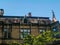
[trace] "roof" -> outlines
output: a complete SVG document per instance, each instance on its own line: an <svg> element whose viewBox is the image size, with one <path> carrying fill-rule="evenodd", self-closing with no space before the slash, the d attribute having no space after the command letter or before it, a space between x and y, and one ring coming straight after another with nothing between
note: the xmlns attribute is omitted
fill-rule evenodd
<svg viewBox="0 0 60 45"><path fill-rule="evenodd" d="M24 16L0 16L0 18L24 18ZM38 17L34 16L30 17L27 16L27 18L34 18L38 19L36 18L43 19L49 19L49 17Z"/></svg>

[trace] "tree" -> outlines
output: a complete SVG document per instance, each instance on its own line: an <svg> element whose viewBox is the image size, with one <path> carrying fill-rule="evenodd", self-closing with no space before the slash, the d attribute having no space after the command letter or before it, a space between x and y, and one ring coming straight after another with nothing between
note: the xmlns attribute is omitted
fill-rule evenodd
<svg viewBox="0 0 60 45"><path fill-rule="evenodd" d="M53 40L54 42L53 33L50 31L47 31L43 32L44 33L37 35L39 36L34 37L36 36L29 35L25 38L24 39L24 44L27 45L45 45L52 42Z"/></svg>
<svg viewBox="0 0 60 45"><path fill-rule="evenodd" d="M31 35L26 35L28 36L23 39L24 41L24 45L33 45L33 43L34 37Z"/></svg>
<svg viewBox="0 0 60 45"><path fill-rule="evenodd" d="M47 31L42 33L44 34L42 34L44 38L46 45L48 43L52 43L50 42L54 41L53 34L50 30Z"/></svg>

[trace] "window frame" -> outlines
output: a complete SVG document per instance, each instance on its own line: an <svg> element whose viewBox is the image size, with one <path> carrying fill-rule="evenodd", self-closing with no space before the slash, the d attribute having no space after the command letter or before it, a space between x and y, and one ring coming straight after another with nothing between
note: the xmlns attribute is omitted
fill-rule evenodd
<svg viewBox="0 0 60 45"><path fill-rule="evenodd" d="M52 32L57 32L57 28L55 27L54 26L52 30L54 31Z"/></svg>
<svg viewBox="0 0 60 45"><path fill-rule="evenodd" d="M12 26L10 25L4 25L3 29L3 37L5 39L10 39L11 37ZM4 31L5 30L6 28L6 31ZM11 27L10 28L10 26L11 26ZM6 37L5 38L5 36L6 36Z"/></svg>
<svg viewBox="0 0 60 45"><path fill-rule="evenodd" d="M25 38L25 36L27 34L27 35L30 35L31 34L31 30L29 28L22 28L20 29L20 38L22 39ZM22 33L24 33L22 38L21 38ZM23 30L23 32L21 32L21 30ZM26 32L24 32L24 30L26 30ZM25 34L25 33L27 33ZM28 30L29 30L29 31ZM29 34L28 33L29 33Z"/></svg>
<svg viewBox="0 0 60 45"><path fill-rule="evenodd" d="M39 33L42 33L46 31L46 29L44 28L39 28L39 32ZM41 32L40 31L41 29L43 31Z"/></svg>

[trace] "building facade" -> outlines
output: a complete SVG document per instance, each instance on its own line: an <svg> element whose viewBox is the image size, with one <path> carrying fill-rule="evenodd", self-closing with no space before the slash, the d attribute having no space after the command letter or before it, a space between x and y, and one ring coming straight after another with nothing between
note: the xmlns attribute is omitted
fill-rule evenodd
<svg viewBox="0 0 60 45"><path fill-rule="evenodd" d="M21 43L23 43L22 39L25 37L27 36L25 35L31 35L29 34L36 36L47 30L58 31L60 30L58 26L59 25L59 21L56 20L53 10L52 12L53 16L52 20L49 19L49 17L36 17L31 15L33 14L29 13L28 12L28 16L24 15L26 16L4 16L3 13L4 15L4 10L2 9L0 9L0 43L6 43L10 42L17 41Z"/></svg>

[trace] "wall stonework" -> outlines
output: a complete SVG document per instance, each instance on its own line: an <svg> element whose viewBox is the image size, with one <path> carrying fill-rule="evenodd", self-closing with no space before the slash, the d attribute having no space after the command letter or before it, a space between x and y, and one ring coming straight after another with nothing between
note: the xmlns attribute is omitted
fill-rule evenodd
<svg viewBox="0 0 60 45"><path fill-rule="evenodd" d="M16 18L16 16L14 17L14 16L9 16L10 17L2 16L2 17L0 16L1 18L0 18L1 19L0 22L2 21L3 23L0 23L0 43L5 42L6 43L14 42L16 41L20 43L23 43L23 40L20 37L21 36L21 32L20 31L21 31L21 29L30 29L31 32L30 33L30 34L35 36L39 35L40 33L39 31L40 29L44 29L44 30L51 30L51 28L53 28L54 27L57 26L57 23L54 23L52 24L50 23L50 19L46 17L29 17L29 19L31 19L31 20L28 20L29 23L24 23L24 20L23 21L24 17L20 17L18 19L20 19L20 21L22 21L22 22L20 22L18 23L18 22L16 22L17 20L15 20L13 21L13 18ZM1 27L6 27L6 24L9 32L11 32L11 38L10 39L4 39L3 36L5 35L3 34L4 32L3 32L4 28ZM58 28L60 30L60 26L58 26ZM40 18L38 23L38 20L37 19ZM33 22L29 22L30 21L32 20ZM12 26L10 27L10 25ZM13 17L13 18L10 18ZM49 21L49 24L48 21ZM10 20L10 19L12 19ZM34 20L34 19L36 19ZM40 20L40 19L42 19ZM6 21L6 20L8 20ZM45 24L45 23L47 23ZM4 25L2 26L2 25ZM20 18L21 18L21 19ZM33 20L32 19L33 19ZM12 22L11 21L12 21ZM37 21L37 22L36 22ZM23 23L22 22L23 22ZM10 28L9 27L10 27Z"/></svg>

